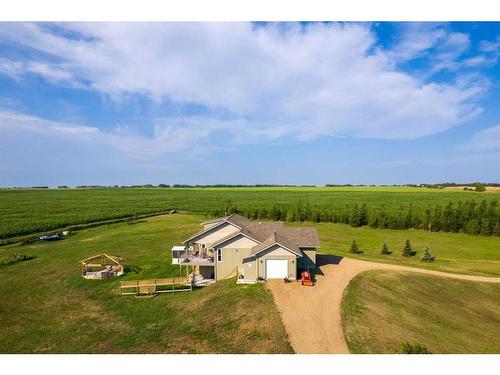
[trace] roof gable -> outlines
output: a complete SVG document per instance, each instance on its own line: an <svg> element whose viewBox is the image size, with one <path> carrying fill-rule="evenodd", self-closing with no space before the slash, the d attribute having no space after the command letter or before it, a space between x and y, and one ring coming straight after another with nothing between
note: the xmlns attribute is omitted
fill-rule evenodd
<svg viewBox="0 0 500 375"><path fill-rule="evenodd" d="M228 235L214 243L213 246L219 245L235 237L240 234L258 243L252 250L252 254L256 254L266 249L276 243L298 255L302 256L301 248L316 248L320 246L319 240L315 227L284 227L282 222L262 222L252 221L238 214L233 214L229 216L205 222L203 224L215 223L213 225L199 232L188 239L184 243L191 241L211 231L215 230L226 223L232 225L239 230Z"/></svg>
<svg viewBox="0 0 500 375"><path fill-rule="evenodd" d="M227 221L223 221L221 222L216 224L197 233L192 236L184 241L182 242L184 243L188 243L186 242L192 241L212 231L216 231L219 228L226 224L233 226L240 230L242 229L242 228L234 224Z"/></svg>
<svg viewBox="0 0 500 375"><path fill-rule="evenodd" d="M257 244L260 242L253 238L247 234L243 231L239 231L231 234L219 240L212 244L213 249L214 248L218 246L220 246L226 243L227 242L232 240L239 236L242 236L247 238L251 240Z"/></svg>
<svg viewBox="0 0 500 375"><path fill-rule="evenodd" d="M299 248L299 247L289 241L286 237L282 235L277 231L273 231L269 237L265 239L262 243L258 245L253 248L251 254L255 255L264 251L277 244L278 245L290 251L298 256L303 256Z"/></svg>

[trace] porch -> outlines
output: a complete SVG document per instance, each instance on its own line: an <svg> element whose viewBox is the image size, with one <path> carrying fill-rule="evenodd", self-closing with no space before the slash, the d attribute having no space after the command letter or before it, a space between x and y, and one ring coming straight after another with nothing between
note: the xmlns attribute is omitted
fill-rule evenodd
<svg viewBox="0 0 500 375"><path fill-rule="evenodd" d="M172 264L186 265L201 266L214 266L214 258L213 251L200 248L197 246L173 246L171 250L172 254Z"/></svg>

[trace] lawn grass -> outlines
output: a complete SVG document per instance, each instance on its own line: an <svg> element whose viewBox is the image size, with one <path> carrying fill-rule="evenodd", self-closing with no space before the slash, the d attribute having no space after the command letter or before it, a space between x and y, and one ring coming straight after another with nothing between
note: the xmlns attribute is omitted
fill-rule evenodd
<svg viewBox="0 0 500 375"><path fill-rule="evenodd" d="M170 265L170 248L198 230L201 217L190 215L167 215L141 220L135 224L119 223L82 230L61 241L32 244L23 246L11 245L0 248L0 257L18 253L36 255L35 259L0 268L0 353L290 353L292 350L271 295L262 285L236 285L234 279L221 282L203 289L173 294L163 294L154 298L139 298L118 295L119 280L127 280L168 277L177 267ZM125 266L134 266L138 273L131 272L120 278L104 280L86 280L82 278L78 261L101 252L124 257Z"/></svg>
<svg viewBox="0 0 500 375"><path fill-rule="evenodd" d="M412 204L416 212L421 212L431 204L462 200L498 200L498 193L483 193L455 190L403 187L252 187L226 188L121 188L79 189L0 189L0 238L6 238L52 230L72 225L160 212L175 208L197 214L208 215L215 210L224 210L225 205L229 202L244 212L250 209L269 209L274 202L282 208L295 206L300 202L331 211L344 208L348 205L366 203L368 209L380 208L383 204L389 212L395 211L401 206Z"/></svg>
<svg viewBox="0 0 500 375"><path fill-rule="evenodd" d="M369 271L359 275L353 279L344 293L342 304L342 323L345 337L351 353L401 353L403 343L407 342L413 345L422 345L432 353L500 353L500 284L483 283L448 279L440 277L404 272L383 271Z"/></svg>
<svg viewBox="0 0 500 375"><path fill-rule="evenodd" d="M357 259L418 267L448 272L489 276L500 276L500 241L499 237L493 237L455 233L433 232L410 229L406 230L374 229L367 227L355 228L345 224L315 223L295 223L290 225L314 225L317 229L321 244L318 251L324 253L350 257ZM410 239L412 245L417 254L413 257L405 257L401 255L406 239ZM431 253L437 259L431 263L425 263L420 260L427 244L430 248ZM357 242L362 254L352 254L348 251L353 240ZM393 253L389 255L381 255L380 250L385 241Z"/></svg>

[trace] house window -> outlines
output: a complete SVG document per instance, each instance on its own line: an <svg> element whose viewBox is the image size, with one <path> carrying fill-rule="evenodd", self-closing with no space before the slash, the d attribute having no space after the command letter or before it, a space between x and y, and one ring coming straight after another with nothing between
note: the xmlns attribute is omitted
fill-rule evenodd
<svg viewBox="0 0 500 375"><path fill-rule="evenodd" d="M217 250L217 262L222 262L222 250L223 249L219 248Z"/></svg>

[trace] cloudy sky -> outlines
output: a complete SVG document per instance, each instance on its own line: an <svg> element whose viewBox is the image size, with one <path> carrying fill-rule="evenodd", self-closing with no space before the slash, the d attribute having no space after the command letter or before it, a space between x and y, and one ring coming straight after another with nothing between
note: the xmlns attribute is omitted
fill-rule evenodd
<svg viewBox="0 0 500 375"><path fill-rule="evenodd" d="M56 24L0 23L0 186L169 183L207 184L220 183L250 184L261 183L292 184L361 183L385 184L454 181L477 181L500 182L500 23L311 23L307 24L193 23L70 23Z"/></svg>

